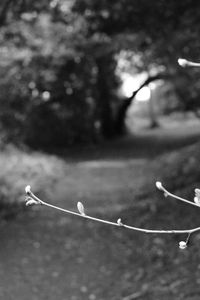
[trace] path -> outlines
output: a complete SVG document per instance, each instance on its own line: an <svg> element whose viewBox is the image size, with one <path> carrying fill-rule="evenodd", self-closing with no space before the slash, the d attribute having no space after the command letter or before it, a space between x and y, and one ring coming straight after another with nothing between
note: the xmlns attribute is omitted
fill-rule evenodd
<svg viewBox="0 0 200 300"><path fill-rule="evenodd" d="M177 263L172 263L170 255L166 255L164 242L175 243L167 238L149 237L133 232L123 230L69 216L44 207L37 207L33 209L27 208L25 213L20 214L12 220L2 221L0 229L1 242L0 251L0 299L7 300L119 300L128 295L133 294L130 299L167 299L175 293L185 279L184 268L180 265L177 272L180 257L177 251L174 255ZM67 208L76 209L76 204L79 200L83 202L89 214L101 216L114 221L119 217L131 224L142 226L151 221L155 213L147 203L138 197L149 185L153 185L155 180L151 163L151 158L159 152L186 144L197 138L197 132L193 137L191 133L178 139L171 137L167 139L157 135L153 136L149 134L135 137L136 143L131 140L126 140L106 145L103 151L94 151L91 156L92 160L86 155L83 160L66 161L63 174L49 191L49 199L52 203ZM171 268L169 277L166 273L161 277L163 270L164 264ZM183 280L179 281L172 276L173 272L181 274ZM121 212L129 207L128 211L124 211L124 219ZM159 220L154 224L159 225ZM187 260L187 254L183 259Z"/></svg>

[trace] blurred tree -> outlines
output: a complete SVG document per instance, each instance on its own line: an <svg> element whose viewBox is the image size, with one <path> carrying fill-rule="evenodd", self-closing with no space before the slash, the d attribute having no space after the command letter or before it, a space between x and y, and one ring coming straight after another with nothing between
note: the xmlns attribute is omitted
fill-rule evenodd
<svg viewBox="0 0 200 300"><path fill-rule="evenodd" d="M187 0L181 1L171 0L167 1L161 0L157 1L139 0L106 1L86 0L77 0L74 8L84 16L89 24L89 31L92 36L97 31L107 35L118 48L123 49L127 49L130 53L132 50L132 56L141 57L138 61L133 59L132 67L140 71L145 71L151 75L157 75L160 70L173 75L180 76L181 80L175 80L174 84L178 84L176 89L185 109L195 109L199 105L197 100L200 90L200 86L197 80L198 76L198 70L181 70L177 63L178 57L186 57L193 60L199 60L199 49L200 45L199 38L200 28L199 24L200 10L200 3L194 0Z"/></svg>
<svg viewBox="0 0 200 300"><path fill-rule="evenodd" d="M126 112L138 91L133 92L132 97L120 99L118 92L120 81L117 71L117 55L122 51L129 53L129 63L128 70L136 73L145 71L149 76L143 86L154 80L165 77L171 81L182 104L182 110L196 110L200 106L198 99L200 88L198 80L198 69L183 70L177 64L177 57L186 57L193 60L198 59L199 53L199 23L200 5L197 1L191 0L178 1L172 0L167 1L131 0L104 1L90 0L66 0L38 1L22 0L17 2L4 0L0 4L0 24L1 28L0 37L1 44L0 51L0 82L1 90L0 101L1 105L0 124L5 133L6 137L16 141L23 141L34 147L48 147L52 145L60 147L75 143L96 141L99 135L109 138L123 132Z"/></svg>
<svg viewBox="0 0 200 300"><path fill-rule="evenodd" d="M34 147L63 147L69 144L96 141L99 135L111 137L114 133L114 125L113 108L118 100L116 90L119 82L115 73L116 61L110 42L101 35L88 38L88 26L84 18L71 11L72 1L53 1L37 5L27 1L17 12L10 5L7 13L8 17L12 12L12 17L5 19L0 36L3 47L1 53L2 79L0 83L4 90L0 97L2 107L0 121L1 126L6 132L6 137L11 139L24 141ZM12 93L8 92L12 85ZM3 73L7 75L3 77Z"/></svg>

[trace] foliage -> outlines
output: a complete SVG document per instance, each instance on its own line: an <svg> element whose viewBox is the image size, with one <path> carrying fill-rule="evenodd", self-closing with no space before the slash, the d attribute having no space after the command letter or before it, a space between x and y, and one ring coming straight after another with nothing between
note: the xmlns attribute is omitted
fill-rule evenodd
<svg viewBox="0 0 200 300"><path fill-rule="evenodd" d="M52 187L58 180L57 176L63 176L63 167L62 169L63 162L56 157L52 155L47 155L40 153L33 152L29 153L28 151L20 150L10 145L5 148L1 148L0 162L0 166L2 171L0 177L0 214L7 218L17 214L17 208L22 209L24 204L23 186L27 184L27 181L32 183L35 187L39 194L43 194L44 196L48 197ZM44 185L46 188L44 191Z"/></svg>
<svg viewBox="0 0 200 300"><path fill-rule="evenodd" d="M144 71L153 76L164 72L171 76L170 80L180 100L183 110L196 110L199 106L198 96L200 91L200 86L197 79L198 75L196 70L182 70L177 64L177 57L186 57L190 59L198 59L199 37L199 3L191 0L179 1L149 1L145 0L101 1L79 0L27 1L20 1L17 6L13 1L4 0L0 5L1 46L0 57L1 75L0 84L1 90L0 101L1 105L0 124L5 139L28 143L33 147L63 147L76 143L94 143L101 137L111 137L120 132L120 127L125 117L127 109L132 99L123 106L124 101L118 97L118 89L120 82L117 72L117 64L120 54L124 51L127 62L126 71L134 73Z"/></svg>
<svg viewBox="0 0 200 300"><path fill-rule="evenodd" d="M4 46L1 56L2 76L1 84L3 92L0 97L2 105L0 123L8 139L23 141L34 147L62 147L76 143L95 142L100 134L107 135L112 134L113 107L117 102L116 89L119 83L115 74L115 68L116 62L112 51L109 47L109 43L102 38L101 43L97 38L87 39L87 25L84 19L80 16L76 18L71 14L69 24L63 21L55 2L50 4L54 10L36 12L31 9L31 13L23 12L20 18L4 26L0 37Z"/></svg>
<svg viewBox="0 0 200 300"><path fill-rule="evenodd" d="M182 108L186 110L190 109L195 110L199 105L197 100L200 91L200 87L198 81L198 71L194 70L181 70L177 64L178 57L186 57L193 60L199 60L199 14L200 3L192 0L178 1L171 0L169 1L151 1L145 0L141 1L137 0L132 1L128 0L118 1L100 1L77 0L75 8L83 14L90 25L90 33L94 35L97 30L110 37L115 45L116 44L122 49L128 50L129 55L128 60L129 64L128 69L135 69L139 71L143 70L151 74L157 73L161 70L173 75L171 80L182 103Z"/></svg>

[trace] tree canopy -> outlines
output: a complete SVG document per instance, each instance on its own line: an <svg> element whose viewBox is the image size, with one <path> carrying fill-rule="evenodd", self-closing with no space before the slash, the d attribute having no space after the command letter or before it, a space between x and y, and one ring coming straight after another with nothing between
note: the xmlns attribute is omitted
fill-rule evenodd
<svg viewBox="0 0 200 300"><path fill-rule="evenodd" d="M22 141L34 147L64 147L70 144L95 142L101 137L111 137L121 132L126 111L134 96L130 99L120 98L118 91L120 80L117 68L119 55L123 53L126 60L126 71L133 73L146 72L151 77L168 76L173 84L180 101L182 109L198 110L199 104L198 100L200 89L198 78L198 69L181 69L176 62L179 57L185 57L197 61L199 57L199 24L200 4L196 1L189 0L179 1L171 0L167 1L129 0L106 1L88 0L18 1L17 5L14 1L3 0L0 5L0 23L1 29L0 38L1 42L0 53L1 74L0 79L1 92L0 99L1 106L0 123L4 138L16 141Z"/></svg>

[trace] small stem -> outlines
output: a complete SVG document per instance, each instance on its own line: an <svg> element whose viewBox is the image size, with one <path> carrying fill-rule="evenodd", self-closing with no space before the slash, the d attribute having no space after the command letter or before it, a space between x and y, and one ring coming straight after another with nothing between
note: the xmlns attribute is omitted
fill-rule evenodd
<svg viewBox="0 0 200 300"><path fill-rule="evenodd" d="M186 244L188 244L190 237L192 233L193 232L189 232L186 240Z"/></svg>
<svg viewBox="0 0 200 300"><path fill-rule="evenodd" d="M188 66L199 67L200 67L200 63L189 61L188 62Z"/></svg>

